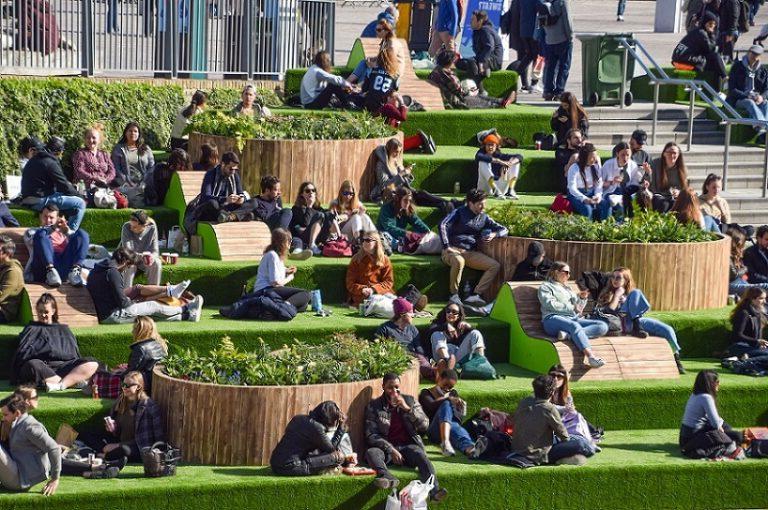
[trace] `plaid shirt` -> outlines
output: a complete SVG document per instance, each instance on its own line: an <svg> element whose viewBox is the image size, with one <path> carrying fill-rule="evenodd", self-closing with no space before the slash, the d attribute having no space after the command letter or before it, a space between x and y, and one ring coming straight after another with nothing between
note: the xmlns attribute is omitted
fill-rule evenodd
<svg viewBox="0 0 768 510"><path fill-rule="evenodd" d="M165 434L159 407L150 397L146 399L138 401L134 405L135 416L134 420L135 428L135 435L134 440L140 450L146 447L150 447L156 442L161 441L165 441ZM112 416L115 417L113 410Z"/></svg>

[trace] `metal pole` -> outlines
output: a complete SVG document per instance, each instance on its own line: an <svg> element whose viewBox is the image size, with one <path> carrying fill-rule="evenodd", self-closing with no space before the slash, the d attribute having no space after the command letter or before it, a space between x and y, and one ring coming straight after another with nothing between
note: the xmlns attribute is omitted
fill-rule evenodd
<svg viewBox="0 0 768 510"><path fill-rule="evenodd" d="M692 83L690 90L689 116L688 134L687 147L687 151L690 152L692 144L693 128L694 104L696 90L694 85Z"/></svg>
<svg viewBox="0 0 768 510"><path fill-rule="evenodd" d="M728 180L729 151L730 147L731 131L732 124L726 121L725 134L725 145L724 150L723 169L722 174L723 182L722 189L726 191Z"/></svg>
<svg viewBox="0 0 768 510"><path fill-rule="evenodd" d="M658 117L659 88L659 82L654 82L654 102L653 109L652 130L651 145L655 146L656 142L656 133Z"/></svg>
<svg viewBox="0 0 768 510"><path fill-rule="evenodd" d="M256 39L254 32L254 5L252 0L245 0L244 5L244 18L243 36L241 39L244 43L245 48L246 70L248 80L253 80L254 76L254 60L253 53Z"/></svg>
<svg viewBox="0 0 768 510"><path fill-rule="evenodd" d="M761 194L764 199L766 196L766 189L768 186L768 144L766 144L765 152L764 157L763 172L762 189Z"/></svg>
<svg viewBox="0 0 768 510"><path fill-rule="evenodd" d="M624 47L622 55L622 74L620 92L620 96L619 100L620 110L625 108L626 82L628 63L628 51L626 47Z"/></svg>
<svg viewBox="0 0 768 510"><path fill-rule="evenodd" d="M94 51L93 36L95 29L95 25L93 21L92 7L92 0L84 0L81 5L81 60L80 64L81 70L81 74L88 76L93 76L94 72Z"/></svg>

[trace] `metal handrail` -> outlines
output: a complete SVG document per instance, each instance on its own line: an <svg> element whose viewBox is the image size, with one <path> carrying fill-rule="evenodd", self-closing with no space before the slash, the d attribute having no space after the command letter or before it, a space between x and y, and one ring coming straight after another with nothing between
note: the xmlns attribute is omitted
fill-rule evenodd
<svg viewBox="0 0 768 510"><path fill-rule="evenodd" d="M719 93L712 88L710 84L702 80L670 78L664 70L654 59L640 41L635 39L621 38L619 40L623 48L622 67L626 78L630 53L649 78L649 82L654 88L654 97L651 138L651 144L656 145L656 132L658 120L659 88L663 85L683 85L690 95L688 122L687 150L691 151L693 132L693 119L696 96L704 101L711 110L720 118L720 124L725 125L725 139L722 177L723 181L723 190L727 190L727 184L731 131L733 125L745 125L768 130L768 121L764 121L742 117L735 108L720 98ZM766 144L763 167L763 176L762 197L765 198L768 186L768 144ZM624 99L626 90L626 80L622 80L620 108L624 108ZM650 66L643 59L649 60Z"/></svg>

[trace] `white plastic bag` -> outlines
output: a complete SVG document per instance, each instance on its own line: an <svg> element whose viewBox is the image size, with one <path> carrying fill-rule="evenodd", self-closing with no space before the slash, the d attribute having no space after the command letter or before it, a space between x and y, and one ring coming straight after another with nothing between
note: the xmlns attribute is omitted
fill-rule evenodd
<svg viewBox="0 0 768 510"><path fill-rule="evenodd" d="M420 239L419 244L414 254L425 254L432 255L441 253L443 248L441 239L435 232L429 232Z"/></svg>
<svg viewBox="0 0 768 510"><path fill-rule="evenodd" d="M388 495L386 503L385 510L401 510L401 506L398 494L396 490L397 489L393 489L392 494Z"/></svg>
<svg viewBox="0 0 768 510"><path fill-rule="evenodd" d="M400 491L400 510L428 510L429 493L434 489L435 480L432 474L425 483L418 480L413 481Z"/></svg>
<svg viewBox="0 0 768 510"><path fill-rule="evenodd" d="M185 238L184 234L181 230L180 226L176 225L169 230L168 236L167 247L170 249L175 249L178 253L182 253Z"/></svg>
<svg viewBox="0 0 768 510"><path fill-rule="evenodd" d="M360 308L360 314L366 317L377 317L390 319L394 317L393 302L396 298L396 296L391 294L386 294L382 295L378 294L373 294L363 302Z"/></svg>

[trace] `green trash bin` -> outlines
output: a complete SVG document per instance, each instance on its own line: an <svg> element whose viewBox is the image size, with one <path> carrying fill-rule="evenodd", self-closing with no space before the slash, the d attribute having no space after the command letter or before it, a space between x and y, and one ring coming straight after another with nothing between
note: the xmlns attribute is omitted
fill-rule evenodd
<svg viewBox="0 0 768 510"><path fill-rule="evenodd" d="M632 102L632 95L630 89L631 81L634 74L635 61L633 56L627 52L627 66L626 76L623 76L623 68L624 48L620 42L621 38L634 39L633 33L604 33L599 34L583 34L578 36L582 46L582 91L583 103L588 106L607 105L619 105L622 99L621 95L622 83L624 83L624 104L628 107Z"/></svg>

